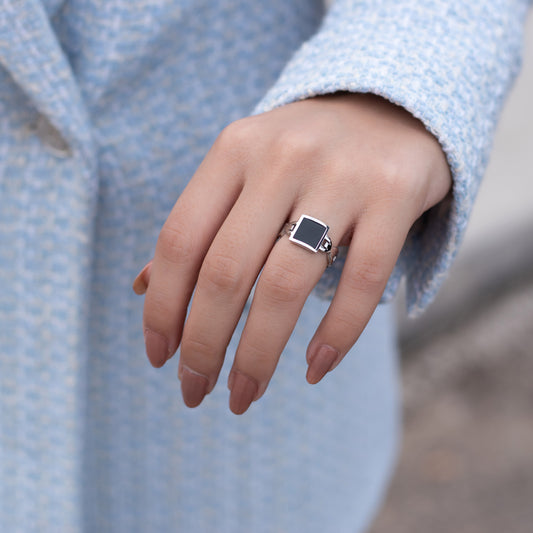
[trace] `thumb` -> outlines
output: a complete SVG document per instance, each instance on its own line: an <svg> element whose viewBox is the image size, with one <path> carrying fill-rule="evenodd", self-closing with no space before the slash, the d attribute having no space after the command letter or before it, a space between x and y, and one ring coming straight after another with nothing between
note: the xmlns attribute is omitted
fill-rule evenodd
<svg viewBox="0 0 533 533"><path fill-rule="evenodd" d="M152 263L151 259L143 268L139 273L135 279L132 286L134 292L138 295L143 295L146 291L149 285Z"/></svg>

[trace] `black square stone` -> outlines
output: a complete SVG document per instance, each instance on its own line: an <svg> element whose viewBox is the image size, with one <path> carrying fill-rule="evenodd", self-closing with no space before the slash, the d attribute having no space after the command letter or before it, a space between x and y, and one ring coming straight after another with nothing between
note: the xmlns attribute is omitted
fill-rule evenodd
<svg viewBox="0 0 533 533"><path fill-rule="evenodd" d="M295 230L292 235L291 240L296 242L316 251L317 251L323 239L327 232L328 228L327 226L306 216L302 216Z"/></svg>

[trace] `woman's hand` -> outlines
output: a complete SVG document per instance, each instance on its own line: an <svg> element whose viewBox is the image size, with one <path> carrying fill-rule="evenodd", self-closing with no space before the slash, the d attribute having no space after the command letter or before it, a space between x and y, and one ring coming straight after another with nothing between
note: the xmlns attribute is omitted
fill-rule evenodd
<svg viewBox="0 0 533 533"><path fill-rule="evenodd" d="M178 373L186 406L197 406L214 387L230 340L252 287L263 268L229 376L230 410L239 415L264 393L308 295L326 269L326 254L309 252L284 237L275 242L282 225L305 214L326 222L333 245L350 245L337 291L307 350L307 381L316 383L342 360L361 334L380 299L411 225L423 212L443 199L451 187L451 177L444 155L436 139L410 113L374 95L339 93L290 104L269 112L234 122L221 133L174 207L160 233L152 265L144 269L134 284L140 294L147 288L144 309L144 327L147 355L154 366L161 367L182 344ZM185 323L187 305L196 286L190 313Z"/></svg>

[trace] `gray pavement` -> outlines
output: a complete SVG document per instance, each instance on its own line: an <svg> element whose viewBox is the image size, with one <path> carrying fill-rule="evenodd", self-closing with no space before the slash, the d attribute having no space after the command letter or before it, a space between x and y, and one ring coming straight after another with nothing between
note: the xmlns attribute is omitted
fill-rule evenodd
<svg viewBox="0 0 533 533"><path fill-rule="evenodd" d="M519 287L479 313L461 326L435 338L422 349L410 352L405 360L403 369L405 416L405 437L397 471L385 504L370 533L531 533L533 529L533 371L533 283L528 286Z"/></svg>
<svg viewBox="0 0 533 533"><path fill-rule="evenodd" d="M522 227L526 224L533 228L533 166L531 158L533 154L533 16L530 12L526 32L523 68L506 104L497 131L487 173L482 183L479 195L476 202L466 235L464 251L468 252L469 246L490 243L493 238L508 234L518 227Z"/></svg>

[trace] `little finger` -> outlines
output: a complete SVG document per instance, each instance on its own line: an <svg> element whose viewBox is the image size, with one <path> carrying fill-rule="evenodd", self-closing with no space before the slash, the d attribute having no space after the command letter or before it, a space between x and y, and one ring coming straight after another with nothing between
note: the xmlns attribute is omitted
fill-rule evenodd
<svg viewBox="0 0 533 533"><path fill-rule="evenodd" d="M355 343L368 322L379 302L396 262L410 227L405 221L411 218L398 216L395 221L379 212L373 215L363 216L356 225L345 263L336 292L326 314L322 320L308 347L307 354L308 369L307 379L310 384L318 383L326 373L336 367L345 355Z"/></svg>

